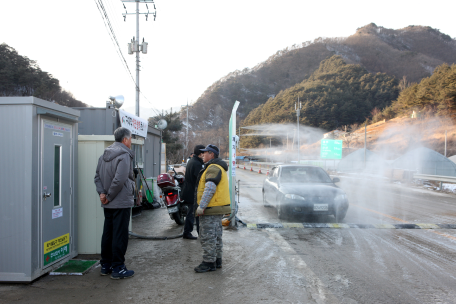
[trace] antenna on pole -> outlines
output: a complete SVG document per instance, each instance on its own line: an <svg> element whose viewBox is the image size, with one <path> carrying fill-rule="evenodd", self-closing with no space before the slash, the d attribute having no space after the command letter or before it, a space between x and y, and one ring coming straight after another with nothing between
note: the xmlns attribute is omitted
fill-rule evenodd
<svg viewBox="0 0 456 304"><path fill-rule="evenodd" d="M148 7L147 3L150 3L154 5L154 11L152 14L154 17L154 22L156 17L156 12L155 5L153 0L121 0L125 10L125 13L122 14L125 22L127 15L136 15L136 39L134 37L131 43L128 44L128 54L136 53L136 96L135 115L139 117L140 115L139 99L140 91L139 78L140 64L140 52L147 54L148 43L143 40L142 44L140 44L139 29L139 15L143 14L146 18L146 21L148 21L148 15L151 14ZM124 2L132 2L136 3L136 13L128 13L125 6ZM140 13L139 8L139 2L146 4L147 12L145 13Z"/></svg>

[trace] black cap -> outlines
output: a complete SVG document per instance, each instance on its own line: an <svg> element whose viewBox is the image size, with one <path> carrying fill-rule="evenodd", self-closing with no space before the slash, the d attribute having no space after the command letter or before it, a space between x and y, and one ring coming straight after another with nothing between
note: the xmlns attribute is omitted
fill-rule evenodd
<svg viewBox="0 0 456 304"><path fill-rule="evenodd" d="M205 152L205 151L209 151L215 153L218 157L219 153L219 148L217 146L209 144L209 145L205 146L207 147L203 149L200 149L200 151Z"/></svg>
<svg viewBox="0 0 456 304"><path fill-rule="evenodd" d="M198 155L202 153L200 150L205 148L204 147L203 145L196 145L194 148L194 154L198 156Z"/></svg>

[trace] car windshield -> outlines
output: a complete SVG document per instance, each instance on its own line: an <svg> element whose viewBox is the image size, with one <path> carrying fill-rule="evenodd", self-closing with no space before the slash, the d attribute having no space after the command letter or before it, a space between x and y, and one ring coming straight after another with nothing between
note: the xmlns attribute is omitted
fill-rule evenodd
<svg viewBox="0 0 456 304"><path fill-rule="evenodd" d="M332 183L332 181L325 171L321 168L307 167L283 167L281 174L281 182L291 182L312 183Z"/></svg>

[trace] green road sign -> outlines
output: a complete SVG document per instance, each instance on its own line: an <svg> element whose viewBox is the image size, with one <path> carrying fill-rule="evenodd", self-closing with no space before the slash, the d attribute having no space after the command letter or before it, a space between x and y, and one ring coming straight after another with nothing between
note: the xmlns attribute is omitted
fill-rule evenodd
<svg viewBox="0 0 456 304"><path fill-rule="evenodd" d="M336 140L322 139L321 142L321 156L320 154L321 159L341 159L342 157L342 140Z"/></svg>

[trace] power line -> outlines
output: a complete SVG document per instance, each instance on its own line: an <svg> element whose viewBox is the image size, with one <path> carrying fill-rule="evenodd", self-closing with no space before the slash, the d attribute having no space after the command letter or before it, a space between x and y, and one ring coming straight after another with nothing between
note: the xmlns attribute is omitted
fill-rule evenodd
<svg viewBox="0 0 456 304"><path fill-rule="evenodd" d="M100 13L103 20L103 22L113 43L117 53L122 62L124 67L129 74L131 79L136 87L137 87L136 83L131 72L127 63L120 47L114 30L104 6L102 0L94 0ZM143 93L143 92L139 90L141 94L152 107L152 104ZM159 111L153 107L150 108L155 112L156 115L161 115Z"/></svg>
<svg viewBox="0 0 456 304"><path fill-rule="evenodd" d="M115 7L111 1L109 0L107 2L108 13L110 13L111 17L116 16L117 14ZM120 29L120 22L116 19L118 18L114 18L114 30L117 31Z"/></svg>
<svg viewBox="0 0 456 304"><path fill-rule="evenodd" d="M105 26L112 41L120 58L122 62L124 67L130 75L130 76L134 83L134 81L133 77L126 61L121 50L119 45L115 34L110 22L109 17L108 17L101 0L94 0L101 15Z"/></svg>

